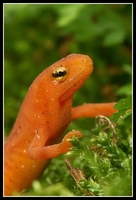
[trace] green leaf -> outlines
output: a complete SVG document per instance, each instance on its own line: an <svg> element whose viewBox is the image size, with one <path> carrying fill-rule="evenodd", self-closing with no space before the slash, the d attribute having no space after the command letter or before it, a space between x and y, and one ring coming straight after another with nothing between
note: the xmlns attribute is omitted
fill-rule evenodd
<svg viewBox="0 0 136 200"><path fill-rule="evenodd" d="M71 22L77 18L78 18L79 14L79 11L87 5L83 4L76 4L72 5L74 4L71 4L67 5L61 5L60 9L59 10L60 17L59 18L57 24L59 27L63 27L68 26Z"/></svg>
<svg viewBox="0 0 136 200"><path fill-rule="evenodd" d="M132 97L131 95L129 96L125 99L122 99L113 107L117 110L119 111L115 113L114 114L111 118L112 120L119 121L123 120L127 117L132 114Z"/></svg>
<svg viewBox="0 0 136 200"><path fill-rule="evenodd" d="M114 30L105 36L104 41L103 39L103 44L106 46L116 45L122 43L125 38L125 33L122 29L120 30Z"/></svg>
<svg viewBox="0 0 136 200"><path fill-rule="evenodd" d="M124 86L123 86L118 90L116 94L119 95L131 95L132 93L132 84L128 84Z"/></svg>

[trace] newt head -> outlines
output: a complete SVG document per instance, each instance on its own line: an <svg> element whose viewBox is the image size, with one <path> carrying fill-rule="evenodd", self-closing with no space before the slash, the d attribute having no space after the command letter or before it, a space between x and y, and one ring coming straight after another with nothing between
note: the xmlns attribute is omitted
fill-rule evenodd
<svg viewBox="0 0 136 200"><path fill-rule="evenodd" d="M39 80L44 79L41 81L42 85L38 88L43 88L44 85L44 90L49 98L58 99L59 99L60 103L61 103L72 97L74 94L84 83L93 70L93 62L91 58L89 56L80 54L71 54L64 58L63 58L52 65L46 69L38 76Z"/></svg>
<svg viewBox="0 0 136 200"><path fill-rule="evenodd" d="M54 101L57 100L61 103L66 101L71 98L71 101L75 92L81 87L92 72L93 70L93 62L91 58L89 56L80 54L71 54L66 57L56 62L49 67L44 70L34 81L35 84L31 84L34 86L32 86L35 92L34 91L35 95L37 92L37 97L38 99L38 94L40 94L40 90L42 92L43 96L46 96L46 100L47 102L53 99Z"/></svg>

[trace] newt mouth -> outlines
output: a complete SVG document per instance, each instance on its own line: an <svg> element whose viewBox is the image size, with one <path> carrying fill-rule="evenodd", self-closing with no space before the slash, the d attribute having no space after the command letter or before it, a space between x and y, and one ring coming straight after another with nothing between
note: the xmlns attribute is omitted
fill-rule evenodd
<svg viewBox="0 0 136 200"><path fill-rule="evenodd" d="M87 75L83 77L83 78L78 81L74 81L74 83L69 85L68 89L65 91L66 92L62 94L59 99L60 103L62 103L73 97L73 96L78 89L81 88L81 87L85 82L87 80L88 74Z"/></svg>
<svg viewBox="0 0 136 200"><path fill-rule="evenodd" d="M83 85L92 72L93 70L93 63L91 58L87 56L83 55L79 55L73 54L75 55L72 55L67 58L68 60L67 62L69 73L67 77L60 87L62 92L59 97L60 104L61 103L65 101L66 101L71 98L71 100L76 91ZM64 66L66 67L65 63Z"/></svg>

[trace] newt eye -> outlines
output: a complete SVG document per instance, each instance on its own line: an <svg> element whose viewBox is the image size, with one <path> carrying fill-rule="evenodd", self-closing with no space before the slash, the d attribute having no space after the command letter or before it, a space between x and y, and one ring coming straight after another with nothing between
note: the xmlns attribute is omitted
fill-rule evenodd
<svg viewBox="0 0 136 200"><path fill-rule="evenodd" d="M55 69L52 73L52 78L57 81L64 81L67 77L68 73L68 69L64 67L59 67Z"/></svg>

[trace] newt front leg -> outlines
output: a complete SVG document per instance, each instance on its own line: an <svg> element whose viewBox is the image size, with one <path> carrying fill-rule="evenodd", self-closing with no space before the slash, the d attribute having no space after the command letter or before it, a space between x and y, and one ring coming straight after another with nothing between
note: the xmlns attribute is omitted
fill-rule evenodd
<svg viewBox="0 0 136 200"><path fill-rule="evenodd" d="M46 133L43 134L42 131L36 135L33 139L28 149L28 153L30 158L36 160L40 160L51 159L69 151L71 147L72 146L70 142L68 142L68 139L74 137L72 136L77 136L78 138L82 137L82 134L78 131L72 131L66 134L61 143L56 144L52 145L46 146L46 142L49 137L48 138Z"/></svg>
<svg viewBox="0 0 136 200"><path fill-rule="evenodd" d="M39 160L46 159L50 159L56 157L61 154L68 152L71 146L70 142L67 141L67 139L72 138L70 137L77 136L78 138L82 137L82 134L78 131L72 131L66 134L61 143L52 145L46 145L47 141L52 134L50 133L44 132L41 130L39 130L34 137L28 149L28 153L30 158L33 159L41 159ZM84 104L80 106L72 108L72 120L83 117L97 117L95 116L102 114L100 115L110 116L117 111L112 107L116 104L114 103L106 103L100 104L102 103L97 103L95 104Z"/></svg>
<svg viewBox="0 0 136 200"><path fill-rule="evenodd" d="M72 120L74 120L78 118L85 117L95 117L99 115L110 116L114 114L114 113L118 111L113 108L115 104L114 102L110 103L86 103L82 105L72 108Z"/></svg>

